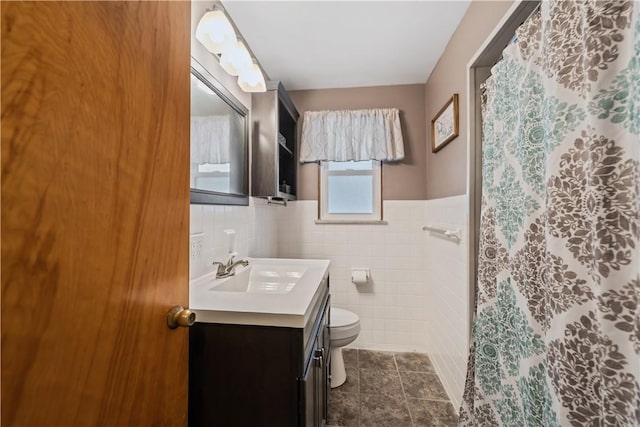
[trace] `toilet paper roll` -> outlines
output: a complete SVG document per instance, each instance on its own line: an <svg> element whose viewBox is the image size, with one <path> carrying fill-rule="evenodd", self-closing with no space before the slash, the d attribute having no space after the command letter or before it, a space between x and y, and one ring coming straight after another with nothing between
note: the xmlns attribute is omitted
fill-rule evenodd
<svg viewBox="0 0 640 427"><path fill-rule="evenodd" d="M368 280L368 272L366 269L362 269L358 270L354 269L353 271L352 269L352 282L357 285L359 285L366 284Z"/></svg>

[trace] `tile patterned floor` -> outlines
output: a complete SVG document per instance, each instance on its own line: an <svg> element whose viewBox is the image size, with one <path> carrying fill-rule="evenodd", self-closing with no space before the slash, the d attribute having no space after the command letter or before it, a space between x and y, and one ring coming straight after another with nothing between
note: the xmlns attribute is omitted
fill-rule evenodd
<svg viewBox="0 0 640 427"><path fill-rule="evenodd" d="M342 386L331 390L329 398L329 427L424 427L452 427L457 425L457 416L431 364L427 355L415 353L397 353L350 349L342 349L348 378Z"/></svg>

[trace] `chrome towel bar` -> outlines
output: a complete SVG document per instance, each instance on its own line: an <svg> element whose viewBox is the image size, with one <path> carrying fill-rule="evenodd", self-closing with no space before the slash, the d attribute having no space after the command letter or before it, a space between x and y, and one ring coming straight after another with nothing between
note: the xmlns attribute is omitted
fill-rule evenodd
<svg viewBox="0 0 640 427"><path fill-rule="evenodd" d="M422 230L434 232L442 235L448 238L458 241L462 240L461 231L460 229L450 229L443 227L430 224L422 227Z"/></svg>

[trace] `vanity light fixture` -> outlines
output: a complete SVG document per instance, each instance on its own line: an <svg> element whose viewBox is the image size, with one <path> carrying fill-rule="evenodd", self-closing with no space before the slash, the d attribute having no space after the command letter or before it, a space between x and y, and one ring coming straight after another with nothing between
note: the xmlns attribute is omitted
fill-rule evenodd
<svg viewBox="0 0 640 427"><path fill-rule="evenodd" d="M230 43L236 42L237 38L235 30L222 9L215 8L215 9L207 12L200 20L196 30L196 39L208 49L212 53L218 55L222 53L225 46Z"/></svg>
<svg viewBox="0 0 640 427"><path fill-rule="evenodd" d="M250 53L242 41L238 41L235 43L229 44L224 50L220 57L220 65L226 72L232 76L238 76L240 73L249 69L253 63Z"/></svg>
<svg viewBox="0 0 640 427"><path fill-rule="evenodd" d="M241 89L246 92L266 92L266 84L262 73L259 67L256 63L253 63L250 68L248 72L244 73L238 77L238 83Z"/></svg>
<svg viewBox="0 0 640 427"><path fill-rule="evenodd" d="M213 9L206 12L200 20L196 30L196 39L210 52L219 59L221 67L231 76L238 76L238 84L244 92L266 92L266 85L263 72L255 59L251 55L247 47L238 34L223 8L219 5L214 5Z"/></svg>

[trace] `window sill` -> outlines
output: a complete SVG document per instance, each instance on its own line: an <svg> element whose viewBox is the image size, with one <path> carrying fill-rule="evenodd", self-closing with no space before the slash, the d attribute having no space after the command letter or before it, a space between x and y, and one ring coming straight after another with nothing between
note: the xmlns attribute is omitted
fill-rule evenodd
<svg viewBox="0 0 640 427"><path fill-rule="evenodd" d="M384 220L315 220L315 224L334 224L355 225L387 225L388 222Z"/></svg>

